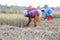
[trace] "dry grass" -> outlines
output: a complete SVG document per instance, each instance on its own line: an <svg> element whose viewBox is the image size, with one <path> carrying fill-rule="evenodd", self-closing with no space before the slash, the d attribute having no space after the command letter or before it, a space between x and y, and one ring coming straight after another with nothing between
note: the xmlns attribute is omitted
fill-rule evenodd
<svg viewBox="0 0 60 40"><path fill-rule="evenodd" d="M58 40L59 38L60 33L59 35L60 31L59 32L60 29L57 28L60 28L60 27L56 26L58 27L54 26L56 27L44 27L40 26L35 28L34 27L22 28L17 27L13 26L1 25L0 26L0 38L4 40ZM43 28L43 29L42 30L42 28Z"/></svg>
<svg viewBox="0 0 60 40"><path fill-rule="evenodd" d="M55 14L59 14L60 16L60 11L55 10L54 13Z"/></svg>

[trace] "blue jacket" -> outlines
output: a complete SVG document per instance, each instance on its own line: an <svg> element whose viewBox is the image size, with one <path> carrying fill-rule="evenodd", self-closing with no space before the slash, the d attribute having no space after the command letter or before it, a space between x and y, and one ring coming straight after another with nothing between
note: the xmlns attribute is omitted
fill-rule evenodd
<svg viewBox="0 0 60 40"><path fill-rule="evenodd" d="M53 10L51 8L48 8L44 9L44 11L47 17L48 16L53 16Z"/></svg>

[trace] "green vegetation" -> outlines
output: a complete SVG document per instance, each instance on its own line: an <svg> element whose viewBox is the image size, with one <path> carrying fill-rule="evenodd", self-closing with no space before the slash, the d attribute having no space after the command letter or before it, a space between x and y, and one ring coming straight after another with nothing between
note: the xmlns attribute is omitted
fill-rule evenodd
<svg viewBox="0 0 60 40"><path fill-rule="evenodd" d="M53 18L60 18L60 14L55 14L54 13Z"/></svg>
<svg viewBox="0 0 60 40"><path fill-rule="evenodd" d="M26 25L27 20L28 19L24 17L22 11L21 13L17 14L19 13L11 13L13 14L9 13L0 13L0 25L5 25L16 26L20 27L24 25L25 23ZM55 14L52 16L55 18L60 18L60 14L56 14L59 12L56 13L55 11ZM43 13L42 20L44 20L44 15ZM32 22L30 26L33 25L33 22Z"/></svg>

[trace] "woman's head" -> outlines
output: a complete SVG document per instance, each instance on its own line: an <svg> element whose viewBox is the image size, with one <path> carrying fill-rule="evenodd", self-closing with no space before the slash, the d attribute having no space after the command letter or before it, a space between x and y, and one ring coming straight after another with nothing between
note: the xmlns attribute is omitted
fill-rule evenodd
<svg viewBox="0 0 60 40"><path fill-rule="evenodd" d="M45 6L44 4L44 8L48 8L48 7L47 3Z"/></svg>

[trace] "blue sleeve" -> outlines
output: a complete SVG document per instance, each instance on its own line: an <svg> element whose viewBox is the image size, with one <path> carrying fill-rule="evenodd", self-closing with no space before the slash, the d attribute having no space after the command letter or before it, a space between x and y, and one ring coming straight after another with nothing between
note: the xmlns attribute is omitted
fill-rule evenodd
<svg viewBox="0 0 60 40"><path fill-rule="evenodd" d="M51 9L49 9L48 12L48 14L52 16L54 14L52 12L54 11Z"/></svg>

